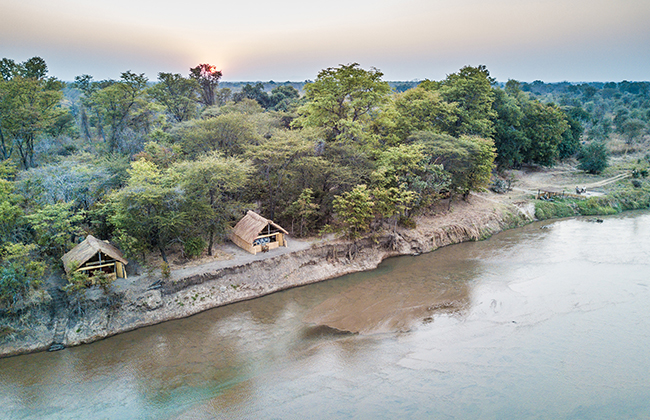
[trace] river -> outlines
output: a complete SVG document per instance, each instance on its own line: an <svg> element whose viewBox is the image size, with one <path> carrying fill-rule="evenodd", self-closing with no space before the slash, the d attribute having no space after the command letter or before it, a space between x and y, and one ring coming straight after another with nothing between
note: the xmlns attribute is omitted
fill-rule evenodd
<svg viewBox="0 0 650 420"><path fill-rule="evenodd" d="M650 419L650 214L646 212L607 217L602 224L582 218L534 224L493 236L489 240L450 246L425 255L388 259L375 271L355 274L204 312L195 316L123 334L102 341L57 352L32 354L0 360L0 417L15 419L177 418L310 419L350 418L359 419Z"/></svg>

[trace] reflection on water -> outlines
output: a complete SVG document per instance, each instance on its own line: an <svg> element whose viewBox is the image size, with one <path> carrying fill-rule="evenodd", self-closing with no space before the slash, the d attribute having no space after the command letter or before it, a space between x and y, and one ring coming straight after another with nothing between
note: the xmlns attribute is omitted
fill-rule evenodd
<svg viewBox="0 0 650 420"><path fill-rule="evenodd" d="M650 358L646 357L650 338L650 214L638 214L607 218L602 225L578 219L534 225L500 234L486 241L448 247L431 254L386 260L374 273L360 273L205 312L187 319L157 325L80 347L0 360L0 403L7 418L497 418L650 418Z"/></svg>

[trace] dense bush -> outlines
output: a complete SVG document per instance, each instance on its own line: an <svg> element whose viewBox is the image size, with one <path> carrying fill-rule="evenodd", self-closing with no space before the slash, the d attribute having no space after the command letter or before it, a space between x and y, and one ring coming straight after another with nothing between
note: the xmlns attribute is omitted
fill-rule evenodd
<svg viewBox="0 0 650 420"><path fill-rule="evenodd" d="M34 259L34 253L36 249L36 245L10 244L5 244L0 251L0 304L7 307L14 305L26 296L30 289L36 287L41 284L45 269L45 264Z"/></svg>
<svg viewBox="0 0 650 420"><path fill-rule="evenodd" d="M605 144L602 142L593 142L582 148L578 155L579 169L580 169L592 174L600 174L608 165L608 153Z"/></svg>
<svg viewBox="0 0 650 420"><path fill-rule="evenodd" d="M203 238L199 237L195 237L187 240L183 246L184 254L189 258L196 258L200 256L204 252L207 247L207 243Z"/></svg>

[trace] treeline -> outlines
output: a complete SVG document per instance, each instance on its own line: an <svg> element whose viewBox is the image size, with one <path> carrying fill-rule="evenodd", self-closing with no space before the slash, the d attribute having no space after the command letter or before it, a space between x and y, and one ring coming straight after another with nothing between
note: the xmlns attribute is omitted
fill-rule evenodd
<svg viewBox="0 0 650 420"><path fill-rule="evenodd" d="M608 140L612 134L619 134L628 146L632 146L640 140L647 134L650 121L650 82L633 82L625 81L619 82L570 84L566 82L549 84L538 81L528 84L524 83L520 84L522 90L543 101L552 101L572 110L572 116L582 122L585 127L585 134L588 139L603 141Z"/></svg>
<svg viewBox="0 0 650 420"><path fill-rule="evenodd" d="M244 85L238 91L218 86L222 73L207 63L190 69L188 76L161 72L154 84L143 75L125 71L119 79L97 81L84 74L68 85L47 76L46 62L37 57L20 64L6 58L1 61L0 102L0 238L1 242L0 297L5 304L17 303L49 267L59 266L58 259L87 233L113 241L132 258L142 258L147 252L158 251L165 260L170 249L176 247L188 257L209 253L247 209L253 209L289 228L294 235L301 236L336 230L355 238L382 224L393 228L399 223L411 225L410 216L425 210L442 197L461 197L487 186L496 164L508 168L526 163L549 165L579 152L584 120L574 105L561 106L535 99L527 91L527 85L512 81L499 88L484 66L466 67L440 81L425 80L413 87L392 88L378 69L364 70L356 63L323 70L300 91L292 84L278 84L269 91L262 83Z"/></svg>

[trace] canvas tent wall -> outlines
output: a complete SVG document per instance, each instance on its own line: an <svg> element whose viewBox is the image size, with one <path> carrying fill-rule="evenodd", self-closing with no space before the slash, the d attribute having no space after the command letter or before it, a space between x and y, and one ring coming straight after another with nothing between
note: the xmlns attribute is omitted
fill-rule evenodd
<svg viewBox="0 0 650 420"><path fill-rule="evenodd" d="M248 211L246 215L239 221L233 229L230 236L231 240L237 245L243 249L253 254L263 251L274 249L280 246L286 246L285 236L289 233L280 226L272 221L267 219L252 211Z"/></svg>
<svg viewBox="0 0 650 420"><path fill-rule="evenodd" d="M120 251L109 243L99 240L91 235L88 235L84 241L79 244L61 258L63 262L66 273L70 273L72 270L79 271L83 271L91 275L99 271L121 278L127 278L125 267L129 262L122 256Z"/></svg>

